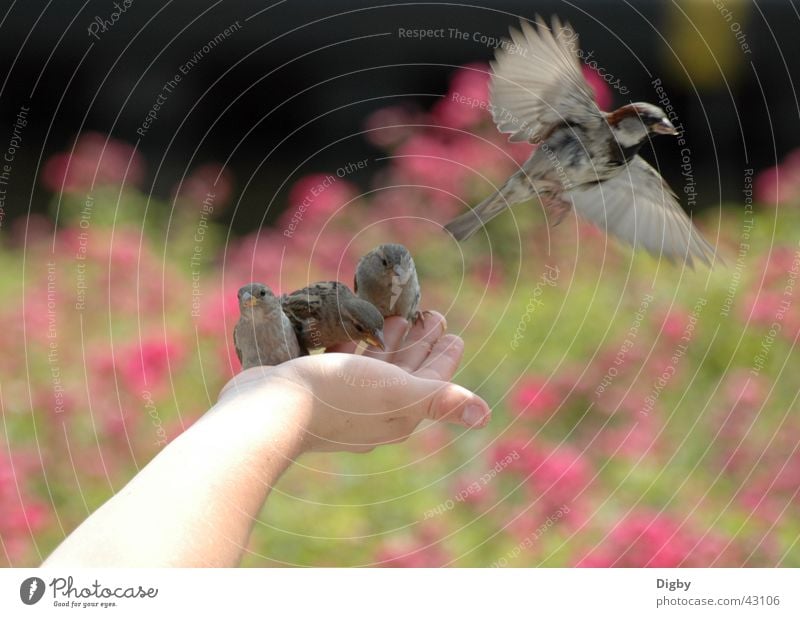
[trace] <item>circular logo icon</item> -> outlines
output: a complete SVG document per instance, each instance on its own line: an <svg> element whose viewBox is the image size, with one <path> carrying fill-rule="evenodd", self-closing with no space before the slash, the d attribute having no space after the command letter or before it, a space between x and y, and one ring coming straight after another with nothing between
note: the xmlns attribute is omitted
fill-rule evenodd
<svg viewBox="0 0 800 617"><path fill-rule="evenodd" d="M43 597L45 590L45 584L43 580L37 577L30 577L22 582L20 589L20 597L22 602L27 605L32 605L37 603Z"/></svg>

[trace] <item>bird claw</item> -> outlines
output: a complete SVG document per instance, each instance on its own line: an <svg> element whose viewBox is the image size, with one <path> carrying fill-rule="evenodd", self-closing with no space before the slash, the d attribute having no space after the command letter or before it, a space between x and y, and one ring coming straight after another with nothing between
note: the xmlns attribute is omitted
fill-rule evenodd
<svg viewBox="0 0 800 617"><path fill-rule="evenodd" d="M424 328L425 324L425 315L429 316L433 313L429 310L425 310L421 311L417 310L412 318L412 325L416 325L418 321Z"/></svg>

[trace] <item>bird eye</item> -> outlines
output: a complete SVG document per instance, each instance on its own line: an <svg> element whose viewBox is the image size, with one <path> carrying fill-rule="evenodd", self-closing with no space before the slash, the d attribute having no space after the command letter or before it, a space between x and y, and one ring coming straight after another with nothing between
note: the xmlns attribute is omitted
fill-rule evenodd
<svg viewBox="0 0 800 617"><path fill-rule="evenodd" d="M365 331L363 327L359 324L355 324L355 326L356 330L360 333L362 333Z"/></svg>
<svg viewBox="0 0 800 617"><path fill-rule="evenodd" d="M261 289L260 295L261 297L265 297L266 295L266 290Z"/></svg>
<svg viewBox="0 0 800 617"><path fill-rule="evenodd" d="M380 261L382 261L382 264L384 267L388 267L388 261L384 258Z"/></svg>

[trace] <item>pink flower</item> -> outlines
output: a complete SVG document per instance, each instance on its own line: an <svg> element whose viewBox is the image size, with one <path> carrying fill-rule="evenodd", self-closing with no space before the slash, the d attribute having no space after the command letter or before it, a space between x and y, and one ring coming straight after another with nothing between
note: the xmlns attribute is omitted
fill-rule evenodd
<svg viewBox="0 0 800 617"><path fill-rule="evenodd" d="M772 205L780 205L800 200L800 149L796 149L787 155L782 163L762 171L757 175L754 181L754 192L757 200L762 203Z"/></svg>
<svg viewBox="0 0 800 617"><path fill-rule="evenodd" d="M654 568L723 566L741 565L740 559L725 551L727 541L711 533L696 533L687 526L662 513L641 510L633 512L613 526L602 547L593 549L579 559L576 565L580 567L650 567Z"/></svg>
<svg viewBox="0 0 800 617"><path fill-rule="evenodd" d="M0 452L0 535L4 549L0 554L5 554L10 561L9 565L18 565L16 562L24 559L29 552L33 534L41 530L48 522L47 509L43 503L27 494L27 485L33 468L29 457L15 453L9 456Z"/></svg>
<svg viewBox="0 0 800 617"><path fill-rule="evenodd" d="M488 110L489 96L489 67L481 63L467 64L453 74L448 95L434 106L431 113L433 122L442 126L460 129L471 127L490 118Z"/></svg>
<svg viewBox="0 0 800 617"><path fill-rule="evenodd" d="M531 496L542 504L544 511L554 511L565 506L572 508L575 501L581 497L590 486L592 475L590 465L580 452L565 444L541 453L539 464L530 469L530 475L527 483ZM565 518L570 519L568 514Z"/></svg>
<svg viewBox="0 0 800 617"><path fill-rule="evenodd" d="M395 162L396 168L409 183L418 184L430 189L429 194L436 197L444 193L443 197L448 198L447 194L460 195L464 188L464 179L469 172L455 162L457 154L443 139L426 134L417 134L408 139L397 151L398 158Z"/></svg>
<svg viewBox="0 0 800 617"><path fill-rule="evenodd" d="M478 474L466 474L459 477L454 484L452 492L458 502L476 506L491 501L494 494L491 484L491 479L495 476ZM502 467L496 467L501 471L491 473L502 473Z"/></svg>
<svg viewBox="0 0 800 617"><path fill-rule="evenodd" d="M790 517L800 503L800 452L794 452L790 455L782 454L771 456L768 462L762 460L759 464L760 472L755 478L750 480L741 495L740 502L761 520L771 525L779 522L784 517Z"/></svg>
<svg viewBox="0 0 800 617"><path fill-rule="evenodd" d="M375 557L376 565L386 567L401 567L405 568L416 567L422 568L443 567L453 559L443 546L441 539L447 530L441 525L433 521L428 521L421 524L415 531L414 535L394 538L384 543L377 552Z"/></svg>
<svg viewBox="0 0 800 617"><path fill-rule="evenodd" d="M279 226L289 228L295 222L294 229L311 221L324 221L335 215L346 204L350 205L352 200L359 194L356 186L334 174L314 174L306 176L297 181L292 187L289 194L289 206L279 219Z"/></svg>
<svg viewBox="0 0 800 617"><path fill-rule="evenodd" d="M165 386L168 380L170 370L174 370L184 355L183 345L174 340L168 342L161 338L147 339L140 344L133 344L122 350L117 357L117 366L123 380L133 392L139 393L144 390L156 390Z"/></svg>
<svg viewBox="0 0 800 617"><path fill-rule="evenodd" d="M409 125L422 123L424 119L419 112L404 106L391 106L374 111L365 121L366 137L370 142L382 149L387 149L395 146L403 141L418 128Z"/></svg>
<svg viewBox="0 0 800 617"><path fill-rule="evenodd" d="M532 439L516 438L507 438L498 440L488 453L487 460L490 467L494 467L499 464L505 469L521 473L527 474L530 470L540 459L539 454L532 444Z"/></svg>
<svg viewBox="0 0 800 617"><path fill-rule="evenodd" d="M750 293L743 304L741 312L743 319L751 321L751 323L769 326L774 322L779 311L781 303L785 300L781 292L761 289L757 292Z"/></svg>
<svg viewBox="0 0 800 617"><path fill-rule="evenodd" d="M553 415L561 403L561 398L553 386L549 384L546 378L535 376L529 376L524 379L513 395L511 404L512 408L517 414L539 419L548 418Z"/></svg>
<svg viewBox="0 0 800 617"><path fill-rule="evenodd" d="M79 136L72 151L55 154L46 162L41 175L44 186L54 192L82 192L90 190L92 186L119 185L124 182L129 185L138 186L144 178L144 163L142 157L131 145L95 132L88 132Z"/></svg>
<svg viewBox="0 0 800 617"><path fill-rule="evenodd" d="M680 340L684 335L685 330L690 318L689 313L680 307L673 306L662 318L659 325L657 318L656 323L658 328L660 324L660 332L670 341L674 343Z"/></svg>
<svg viewBox="0 0 800 617"><path fill-rule="evenodd" d="M613 102L613 96L610 88L608 84L599 73L588 66L584 65L582 68L583 75L594 92L598 106L602 110L609 110Z"/></svg>
<svg viewBox="0 0 800 617"><path fill-rule="evenodd" d="M751 375L746 369L737 369L730 374L726 381L724 392L726 401L731 407L740 406L752 410L758 410L763 404L765 400L769 389L769 385L766 381L764 377Z"/></svg>
<svg viewBox="0 0 800 617"><path fill-rule="evenodd" d="M221 289L220 285L211 283L208 288L208 292L200 301L197 321L200 332L215 338L219 337L231 330L239 318L238 287L229 283L227 289Z"/></svg>
<svg viewBox="0 0 800 617"><path fill-rule="evenodd" d="M233 192L233 174L228 168L216 163L207 163L197 168L177 186L173 190L173 194L179 199L195 205L199 209L206 201L213 208L212 212L222 211L230 202Z"/></svg>

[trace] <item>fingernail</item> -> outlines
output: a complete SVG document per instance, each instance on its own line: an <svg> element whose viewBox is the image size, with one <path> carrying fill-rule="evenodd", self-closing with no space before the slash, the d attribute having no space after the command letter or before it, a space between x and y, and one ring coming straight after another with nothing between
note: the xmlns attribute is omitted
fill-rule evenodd
<svg viewBox="0 0 800 617"><path fill-rule="evenodd" d="M464 410L462 414L462 421L467 425L472 427L481 425L483 422L486 414L484 412L482 406L475 404L469 404Z"/></svg>

